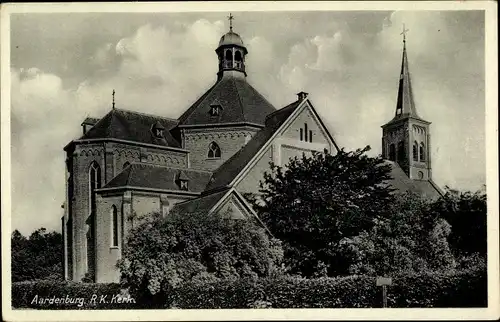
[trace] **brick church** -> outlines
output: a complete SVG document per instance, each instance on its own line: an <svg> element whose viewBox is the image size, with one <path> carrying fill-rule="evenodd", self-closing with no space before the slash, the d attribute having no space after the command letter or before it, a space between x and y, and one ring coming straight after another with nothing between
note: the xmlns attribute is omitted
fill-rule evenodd
<svg viewBox="0 0 500 322"><path fill-rule="evenodd" d="M326 149L332 153L340 149L305 92L300 92L296 100L278 110L247 82L246 63L247 49L239 35L231 29L223 35L215 51L218 58L217 80L198 100L176 119L120 109L114 107L101 119L87 118L82 122L83 135L65 146L66 160L66 199L62 221L64 244L64 273L67 280L80 281L85 275L96 282L119 282L119 272L115 265L120 256L127 232L137 223L137 218L155 212L163 214L201 212L212 213L229 212L236 218L258 217L243 195L247 193L258 193L259 182L271 162L284 166L290 158ZM438 197L442 193L432 180L429 123L418 116L412 92L406 49L404 44L395 117L383 126L382 155L393 165L391 185L399 191L413 191L430 198Z"/></svg>

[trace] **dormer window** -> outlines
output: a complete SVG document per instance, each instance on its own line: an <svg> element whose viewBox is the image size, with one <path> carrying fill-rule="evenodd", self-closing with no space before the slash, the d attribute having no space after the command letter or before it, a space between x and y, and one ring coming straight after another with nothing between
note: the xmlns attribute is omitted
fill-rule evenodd
<svg viewBox="0 0 500 322"><path fill-rule="evenodd" d="M178 185L179 189L184 191L188 191L189 187L188 186L189 179L186 174L182 171L181 170L177 176L176 183Z"/></svg>
<svg viewBox="0 0 500 322"><path fill-rule="evenodd" d="M222 110L222 109L221 105L215 104L216 105L211 105L210 114L212 116L219 116L221 114Z"/></svg>
<svg viewBox="0 0 500 322"><path fill-rule="evenodd" d="M152 129L151 129L154 136L154 137L159 138L163 138L164 136L164 127L160 122L156 122L152 127Z"/></svg>
<svg viewBox="0 0 500 322"><path fill-rule="evenodd" d="M180 191L181 190L187 191L188 189L188 181L186 180L179 180Z"/></svg>

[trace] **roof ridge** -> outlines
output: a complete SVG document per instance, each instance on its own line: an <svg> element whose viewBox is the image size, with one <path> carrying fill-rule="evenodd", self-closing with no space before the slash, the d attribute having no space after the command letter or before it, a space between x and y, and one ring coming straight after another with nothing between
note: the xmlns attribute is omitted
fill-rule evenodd
<svg viewBox="0 0 500 322"><path fill-rule="evenodd" d="M116 111L130 113L137 114L150 117L163 119L175 122L178 122L178 120L173 118L163 116L159 115L152 114L150 113L140 112L132 110L120 108L115 108Z"/></svg>
<svg viewBox="0 0 500 322"><path fill-rule="evenodd" d="M239 88L234 77L231 77L233 84L233 85L236 89L238 99L241 112L242 116L243 116L243 120L246 121L245 113L243 105L241 98L241 96Z"/></svg>

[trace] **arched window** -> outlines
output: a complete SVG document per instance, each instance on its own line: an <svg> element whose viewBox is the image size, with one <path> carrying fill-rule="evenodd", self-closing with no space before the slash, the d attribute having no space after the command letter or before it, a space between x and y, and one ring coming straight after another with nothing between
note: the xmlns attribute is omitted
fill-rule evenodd
<svg viewBox="0 0 500 322"><path fill-rule="evenodd" d="M220 158L221 156L221 151L219 147L216 142L212 142L209 144L208 157L209 158Z"/></svg>
<svg viewBox="0 0 500 322"><path fill-rule="evenodd" d="M420 161L425 161L426 159L425 150L425 146L422 142L420 145Z"/></svg>
<svg viewBox="0 0 500 322"><path fill-rule="evenodd" d="M89 216L86 221L87 226L86 243L87 262L86 263L87 267L87 271L94 279L95 269L95 225L96 207L96 203L95 190L101 187L101 172L100 167L98 163L94 161L91 164L89 168Z"/></svg>
<svg viewBox="0 0 500 322"><path fill-rule="evenodd" d="M101 172L100 167L97 162L95 162L95 161L91 163L89 170L89 209L91 214L95 214L95 189L97 189L101 187Z"/></svg>
<svg viewBox="0 0 500 322"><path fill-rule="evenodd" d="M306 143L308 140L308 132L307 123L304 124L305 139Z"/></svg>
<svg viewBox="0 0 500 322"><path fill-rule="evenodd" d="M243 61L242 60L242 56L240 51L236 51L235 56L235 60L239 62Z"/></svg>
<svg viewBox="0 0 500 322"><path fill-rule="evenodd" d="M418 161L418 146L417 142L414 142L413 147L413 159L414 161Z"/></svg>
<svg viewBox="0 0 500 322"><path fill-rule="evenodd" d="M127 162L124 163L122 169L123 169L127 168L130 164L131 163L127 161Z"/></svg>
<svg viewBox="0 0 500 322"><path fill-rule="evenodd" d="M114 247L118 247L119 233L119 223L118 212L117 208L114 204L111 209L111 246Z"/></svg>
<svg viewBox="0 0 500 322"><path fill-rule="evenodd" d="M230 50L226 50L225 56L226 58L226 60L232 61L233 59L232 51Z"/></svg>
<svg viewBox="0 0 500 322"><path fill-rule="evenodd" d="M397 150L398 155L397 157L398 161L404 161L405 159L406 154L404 142L403 141L399 141L401 142L398 142L398 152Z"/></svg>
<svg viewBox="0 0 500 322"><path fill-rule="evenodd" d="M396 157L395 145L394 144L390 144L389 149L389 160L394 161L395 161Z"/></svg>

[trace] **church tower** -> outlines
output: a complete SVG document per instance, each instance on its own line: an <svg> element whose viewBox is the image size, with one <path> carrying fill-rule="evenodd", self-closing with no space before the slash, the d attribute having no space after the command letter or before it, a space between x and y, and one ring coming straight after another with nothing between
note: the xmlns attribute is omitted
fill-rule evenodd
<svg viewBox="0 0 500 322"><path fill-rule="evenodd" d="M412 89L407 55L405 34L407 30L403 29L403 50L396 109L394 118L383 126L382 149L382 154L384 158L392 161L397 162L410 179L417 180L431 180L430 135L429 129L431 123L422 119L417 112Z"/></svg>

